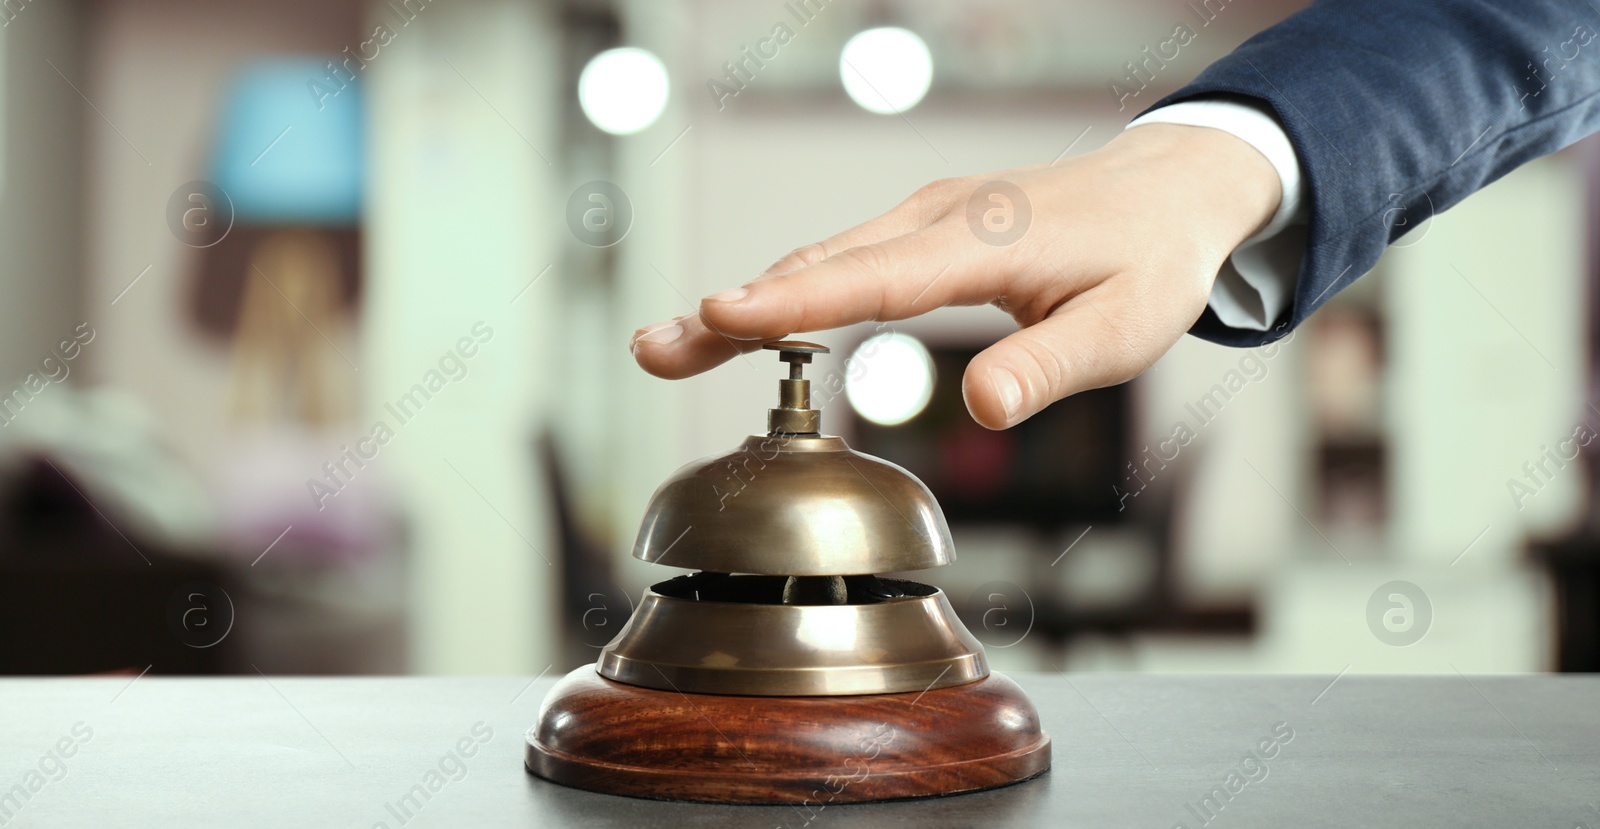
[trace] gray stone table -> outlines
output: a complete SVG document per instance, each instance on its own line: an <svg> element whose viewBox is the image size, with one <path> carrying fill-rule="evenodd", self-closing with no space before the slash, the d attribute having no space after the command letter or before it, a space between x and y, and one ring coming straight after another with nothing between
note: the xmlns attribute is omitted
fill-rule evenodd
<svg viewBox="0 0 1600 829"><path fill-rule="evenodd" d="M990 792L931 800L820 808L711 806L647 801L568 790L532 777L522 769L523 736L553 678L427 678L26 679L0 681L0 827L58 826L445 827L917 827L1280 827L1309 826L1600 828L1600 677L1157 676L1032 674L1016 676L1038 704L1055 749L1053 770L1035 781ZM415 810L402 801L419 783L437 790Z"/></svg>

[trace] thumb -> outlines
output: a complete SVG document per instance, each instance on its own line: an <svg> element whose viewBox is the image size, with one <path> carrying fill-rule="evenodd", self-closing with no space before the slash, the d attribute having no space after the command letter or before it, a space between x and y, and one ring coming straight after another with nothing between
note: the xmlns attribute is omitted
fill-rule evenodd
<svg viewBox="0 0 1600 829"><path fill-rule="evenodd" d="M1109 300L1104 290L1091 290L1075 297L1044 320L1007 337L980 353L968 364L963 381L963 395L970 413L979 424L995 430L1013 427L1057 400L1080 392L1124 382L1145 370L1172 342L1151 343L1151 337L1115 322L1135 318Z"/></svg>

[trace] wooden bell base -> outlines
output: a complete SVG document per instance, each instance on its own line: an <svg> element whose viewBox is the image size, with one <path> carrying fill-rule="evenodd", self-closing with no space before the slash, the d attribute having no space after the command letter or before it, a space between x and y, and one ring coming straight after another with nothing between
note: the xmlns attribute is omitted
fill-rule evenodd
<svg viewBox="0 0 1600 829"><path fill-rule="evenodd" d="M692 695L625 685L600 677L592 665L567 674L543 701L538 722L527 736L525 767L540 777L575 788L636 797L724 803L842 803L924 797L982 790L1018 782L1042 774L1050 766L1050 745L1031 702L1016 683L996 672L974 683L926 692L836 697L773 697Z"/></svg>

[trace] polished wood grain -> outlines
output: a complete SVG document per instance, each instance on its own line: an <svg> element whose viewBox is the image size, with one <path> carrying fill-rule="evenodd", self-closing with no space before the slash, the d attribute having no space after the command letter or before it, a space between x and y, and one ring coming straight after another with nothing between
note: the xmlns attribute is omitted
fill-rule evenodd
<svg viewBox="0 0 1600 829"><path fill-rule="evenodd" d="M919 693L826 697L758 697L687 694L624 685L601 677L588 665L562 679L544 700L537 723L527 736L525 766L541 778L577 788L638 797L729 803L787 803L814 810L826 804L921 797L987 789L1026 780L1049 769L1051 748L1032 703L1013 681L996 673L974 683Z"/></svg>

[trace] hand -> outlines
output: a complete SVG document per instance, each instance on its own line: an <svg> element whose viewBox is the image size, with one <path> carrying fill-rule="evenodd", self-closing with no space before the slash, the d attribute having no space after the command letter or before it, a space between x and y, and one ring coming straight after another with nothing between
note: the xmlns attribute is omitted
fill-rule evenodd
<svg viewBox="0 0 1600 829"><path fill-rule="evenodd" d="M974 357L963 378L963 396L975 421L993 430L1010 427L1069 394L1127 381L1153 364L1204 311L1217 272L1233 249L1267 223L1282 197L1275 169L1254 147L1226 132L1198 127L1151 123L1125 131L1099 150L1052 165L933 182L882 216L789 254L748 285L704 298L698 313L642 328L633 336L632 351L642 368L660 377L678 379L710 369L740 352L786 336L873 320L899 320L942 306L991 303L1010 314L1022 328ZM1031 223L1020 239L1003 247L984 241L968 222L968 202L978 188L997 179L1019 186L1031 205Z"/></svg>

